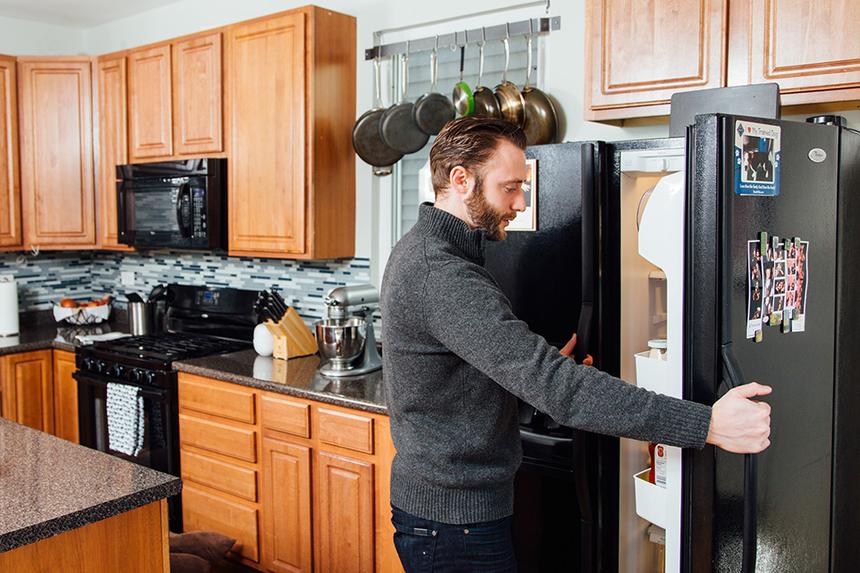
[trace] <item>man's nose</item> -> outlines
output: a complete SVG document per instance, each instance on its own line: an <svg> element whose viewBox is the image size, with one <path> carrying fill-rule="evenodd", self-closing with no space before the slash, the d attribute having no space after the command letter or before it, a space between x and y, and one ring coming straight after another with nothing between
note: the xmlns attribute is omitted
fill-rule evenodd
<svg viewBox="0 0 860 573"><path fill-rule="evenodd" d="M525 194L524 189L520 188L516 195L512 208L515 211L521 212L525 211L527 206L525 198Z"/></svg>

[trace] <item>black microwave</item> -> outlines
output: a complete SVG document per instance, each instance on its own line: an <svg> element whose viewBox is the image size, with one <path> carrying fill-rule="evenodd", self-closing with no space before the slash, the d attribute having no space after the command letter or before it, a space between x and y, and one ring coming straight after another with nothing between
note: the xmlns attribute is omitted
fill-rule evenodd
<svg viewBox="0 0 860 573"><path fill-rule="evenodd" d="M119 243L141 248L221 249L227 247L226 170L226 158L199 158L155 163L121 165L117 167L117 214Z"/></svg>

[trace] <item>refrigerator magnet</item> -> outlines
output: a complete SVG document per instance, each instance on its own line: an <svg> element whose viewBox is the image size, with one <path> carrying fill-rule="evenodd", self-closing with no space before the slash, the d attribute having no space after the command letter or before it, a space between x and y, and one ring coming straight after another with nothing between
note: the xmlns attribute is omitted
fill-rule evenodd
<svg viewBox="0 0 860 573"><path fill-rule="evenodd" d="M537 159L531 158L526 160L527 168L527 177L522 186L524 194L526 206L525 210L517 213L516 217L507 226L506 231L537 231L537 201L538 197L537 176Z"/></svg>
<svg viewBox="0 0 860 573"><path fill-rule="evenodd" d="M765 196L779 196L780 168L780 152L781 126L743 120L736 120L734 148L734 186L736 195Z"/></svg>
<svg viewBox="0 0 860 573"><path fill-rule="evenodd" d="M810 245L809 241L804 241L797 239L795 240L796 252L796 266L795 289L796 293L795 297L793 317L791 329L794 332L803 332L805 329L805 320L807 309L807 298L809 286L809 268L808 264L809 250Z"/></svg>
<svg viewBox="0 0 860 573"><path fill-rule="evenodd" d="M763 291L760 240L749 240L747 243L748 295L746 337L748 339L756 339L762 328L762 318L763 302L762 295Z"/></svg>

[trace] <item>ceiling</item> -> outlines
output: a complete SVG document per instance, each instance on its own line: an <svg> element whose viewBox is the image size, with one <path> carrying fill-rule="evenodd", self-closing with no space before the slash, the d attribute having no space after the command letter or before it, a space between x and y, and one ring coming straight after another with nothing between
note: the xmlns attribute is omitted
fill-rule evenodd
<svg viewBox="0 0 860 573"><path fill-rule="evenodd" d="M150 10L162 6L178 2L180 0L0 0L0 16L5 17L22 19L57 25L80 28L88 28Z"/></svg>

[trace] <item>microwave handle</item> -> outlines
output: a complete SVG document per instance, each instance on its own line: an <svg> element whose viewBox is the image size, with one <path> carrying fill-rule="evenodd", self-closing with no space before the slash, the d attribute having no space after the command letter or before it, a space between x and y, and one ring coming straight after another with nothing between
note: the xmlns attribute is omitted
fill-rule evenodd
<svg viewBox="0 0 860 573"><path fill-rule="evenodd" d="M190 224L186 224L183 218L182 210L183 200L185 199L189 205L189 213L191 209L191 189L189 183L182 184L177 195L176 206L176 214L178 227L180 231L180 235L184 238L190 237L192 229Z"/></svg>
<svg viewBox="0 0 860 573"><path fill-rule="evenodd" d="M125 183L121 181L117 181L115 186L117 217L117 232L118 242L128 244L126 241L127 228L126 215L126 194L124 189Z"/></svg>

